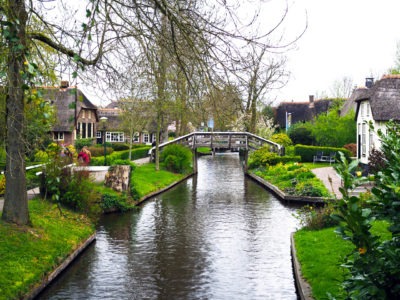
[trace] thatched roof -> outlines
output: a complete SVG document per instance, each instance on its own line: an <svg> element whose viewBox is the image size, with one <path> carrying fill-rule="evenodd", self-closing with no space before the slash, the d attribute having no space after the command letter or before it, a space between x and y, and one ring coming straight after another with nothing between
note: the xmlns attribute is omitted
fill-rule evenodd
<svg viewBox="0 0 400 300"><path fill-rule="evenodd" d="M286 124L286 112L291 114L291 123L294 124L294 123L310 121L320 114L328 111L332 104L333 100L329 99L322 99L313 101L311 98L309 102L281 102L276 109L276 120L281 128L285 128Z"/></svg>
<svg viewBox="0 0 400 300"><path fill-rule="evenodd" d="M369 100L373 118L373 119L377 121L387 121L391 119L393 120L400 121L400 75L384 75L381 80L375 82L371 88L356 89L355 101L357 102L357 106L356 117L359 109L359 103L364 100Z"/></svg>
<svg viewBox="0 0 400 300"><path fill-rule="evenodd" d="M43 87L41 89L44 99L48 101L55 106L57 114L57 118L56 123L53 128L53 131L58 132L72 132L74 128L75 113L77 117L82 108L97 110L97 108L80 90L75 87L60 88L56 87ZM76 112L75 109L75 102L76 104Z"/></svg>

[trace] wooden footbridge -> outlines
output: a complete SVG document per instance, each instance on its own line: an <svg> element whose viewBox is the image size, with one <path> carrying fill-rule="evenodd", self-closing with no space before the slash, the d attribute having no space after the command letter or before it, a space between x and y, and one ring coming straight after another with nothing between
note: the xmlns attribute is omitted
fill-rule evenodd
<svg viewBox="0 0 400 300"><path fill-rule="evenodd" d="M212 149L213 155L217 149L217 151L227 151L225 150L237 151L241 150L244 154L244 168L247 172L247 160L249 151L256 150L264 146L269 146L271 151L283 156L284 147L281 145L248 132L195 132L179 137L173 140L160 144L159 146L160 152L165 147L172 144L181 144L193 150L193 162L194 172L197 172L197 160L198 154L196 149L202 147L207 147ZM153 159L156 147L154 147L149 150L150 159Z"/></svg>

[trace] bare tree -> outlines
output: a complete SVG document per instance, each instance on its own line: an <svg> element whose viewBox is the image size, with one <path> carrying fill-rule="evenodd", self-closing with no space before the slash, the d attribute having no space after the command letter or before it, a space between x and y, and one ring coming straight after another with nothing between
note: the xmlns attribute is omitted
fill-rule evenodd
<svg viewBox="0 0 400 300"><path fill-rule="evenodd" d="M113 85L126 75L129 65L120 64L133 59L126 50L136 48L138 54L144 54L151 70L147 77L155 83L154 96L157 113L157 125L159 133L164 123L165 110L164 105L169 99L170 80L168 72L171 62L179 69L193 94L203 92L202 88L212 86L223 76L233 60L240 58L240 52L251 44L271 48L277 46L270 44L267 38L276 28L276 26L260 34L246 30L254 24L256 17L247 24L243 24L235 12L240 10L239 3L222 0L209 1L191 0L187 1L143 0L92 0L84 2L87 6L82 10L68 10L67 1L21 0L1 0L0 8L1 33L9 52L7 64L7 145L6 188L5 201L2 218L6 221L21 224L30 224L27 206L24 155L24 132L25 128L24 101L25 92L35 85L37 65L30 57L30 49L36 45L44 45L58 54L59 73L71 72L73 78L84 75L83 69L94 71L91 76L93 80L105 80L109 85ZM55 6L60 6L62 13L54 14ZM35 20L38 26L31 26ZM249 4L243 1L243 5Z"/></svg>
<svg viewBox="0 0 400 300"><path fill-rule="evenodd" d="M352 79L350 77L344 76L343 78L334 82L331 89L331 94L333 98L341 99L345 99L349 98L354 88L354 84Z"/></svg>

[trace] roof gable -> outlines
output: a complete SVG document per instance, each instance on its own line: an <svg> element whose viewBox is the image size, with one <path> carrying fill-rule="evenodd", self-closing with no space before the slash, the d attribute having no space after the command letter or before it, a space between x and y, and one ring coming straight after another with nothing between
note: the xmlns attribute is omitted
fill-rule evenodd
<svg viewBox="0 0 400 300"><path fill-rule="evenodd" d="M365 100L369 101L372 114L374 120L379 121L384 121L393 120L400 121L400 75L387 75L382 77L382 79L378 81L369 89L362 89L356 90L357 92L354 97L356 102L358 103L357 106L356 116L358 115L359 107L361 102Z"/></svg>
<svg viewBox="0 0 400 300"><path fill-rule="evenodd" d="M57 115L56 123L53 128L54 131L61 131L70 132L74 129L75 115L77 116L82 109L88 109L97 110L97 108L80 90L75 87L62 88L51 87L47 88L42 88L41 90L44 99L48 101L55 107ZM96 115L96 119L98 119L97 114Z"/></svg>

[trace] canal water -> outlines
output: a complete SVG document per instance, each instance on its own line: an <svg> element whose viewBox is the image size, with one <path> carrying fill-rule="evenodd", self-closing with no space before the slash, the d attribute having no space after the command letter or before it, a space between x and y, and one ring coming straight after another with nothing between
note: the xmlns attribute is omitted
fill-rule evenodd
<svg viewBox="0 0 400 300"><path fill-rule="evenodd" d="M114 214L105 216L99 224L97 239L60 278L40 295L40 299L297 299L290 255L290 233L294 231L297 225L297 221L294 215L296 208L280 202L277 198L253 181L245 177L237 154L225 154L200 158L198 164L198 175L185 181L169 191L152 199L144 204L140 210L125 214Z"/></svg>

